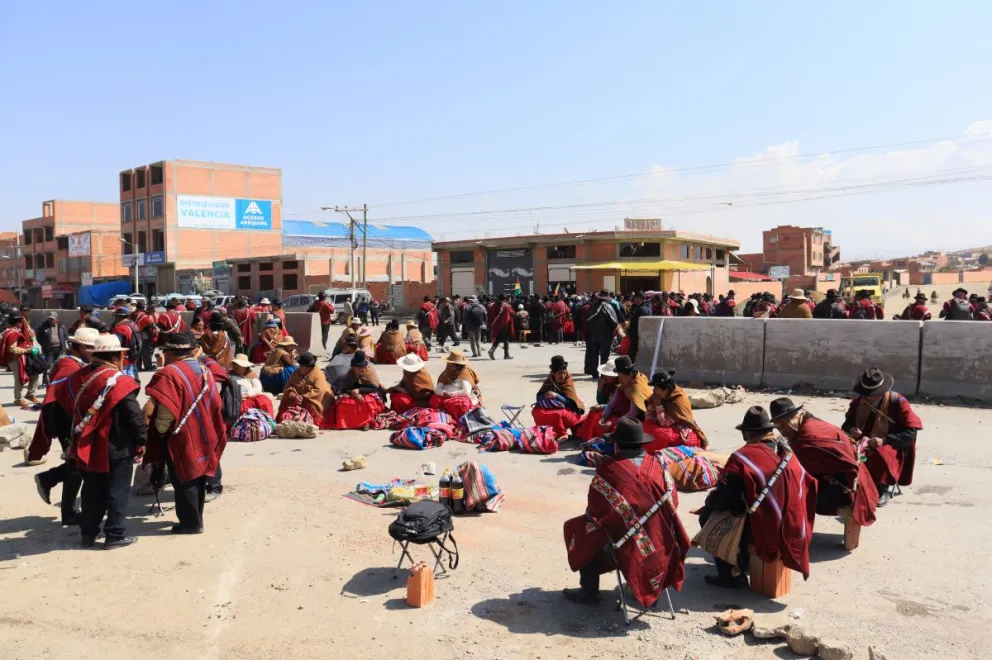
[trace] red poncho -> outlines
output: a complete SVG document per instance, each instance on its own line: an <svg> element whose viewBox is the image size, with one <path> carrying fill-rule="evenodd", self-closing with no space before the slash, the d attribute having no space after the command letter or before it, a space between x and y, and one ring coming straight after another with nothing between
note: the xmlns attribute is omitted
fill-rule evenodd
<svg viewBox="0 0 992 660"><path fill-rule="evenodd" d="M119 337L120 342L123 347L128 348L131 344L133 337L138 331L137 326L129 319L124 319L112 327L112 332ZM132 364L138 359L138 356L130 355L130 353L124 353L124 362L125 366Z"/></svg>
<svg viewBox="0 0 992 660"><path fill-rule="evenodd" d="M677 497L667 472L656 459L646 456L639 467L629 460L608 459L597 468L589 490L586 514L566 521L564 525L564 534L570 568L574 571L601 559L603 546L620 541L643 515L657 502L670 493L670 499L662 504L643 526L615 551L619 567L638 601L646 607L656 602L666 587L673 586L680 591L684 578L684 562L690 547L690 539L676 513ZM609 572L610 566L599 564L600 572Z"/></svg>
<svg viewBox="0 0 992 660"><path fill-rule="evenodd" d="M854 491L852 506L854 520L862 526L870 526L875 520L878 492L866 466L860 462L851 439L840 428L807 414L796 436L790 444L801 465L824 486L821 480L827 475L839 482L842 487ZM819 515L836 515L836 510L816 510Z"/></svg>
<svg viewBox="0 0 992 660"><path fill-rule="evenodd" d="M26 369L26 355L16 356L9 350L14 347L25 348L30 348L33 344L31 337L28 333L24 331L23 322L4 330L0 337L0 361L5 369L10 363L16 359L18 364L16 377L22 382L26 382L29 378Z"/></svg>
<svg viewBox="0 0 992 660"><path fill-rule="evenodd" d="M787 567L800 572L808 579L809 573L809 545L812 539L816 502L816 482L793 455L774 485L754 513L748 515L756 553L765 563L781 559ZM741 478L745 486L745 499L749 506L753 505L780 463L781 457L763 441L746 445L732 454L724 468L724 478L734 474Z"/></svg>
<svg viewBox="0 0 992 660"><path fill-rule="evenodd" d="M494 342L500 335L504 328L508 328L511 336L514 334L514 314L509 304L503 302L494 304L488 309L488 322L490 330L490 335Z"/></svg>
<svg viewBox="0 0 992 660"><path fill-rule="evenodd" d="M173 309L157 314L156 322L160 331L159 335L160 341L166 333L174 333L183 332L185 325L181 313Z"/></svg>
<svg viewBox="0 0 992 660"><path fill-rule="evenodd" d="M564 302L559 300L551 305L550 312L550 319L549 323L552 331L562 330L569 311L568 306Z"/></svg>
<svg viewBox="0 0 992 660"><path fill-rule="evenodd" d="M69 379L69 389L77 393L73 409L72 438L69 454L83 471L103 473L109 472L109 436L113 415L113 409L127 396L140 390L139 382L108 364L96 363L77 370Z"/></svg>
<svg viewBox="0 0 992 660"><path fill-rule="evenodd" d="M224 426L221 416L221 403L218 386L209 369L193 359L185 359L168 365L155 373L145 391L157 406L163 406L175 417L172 426L165 434L159 434L152 423L145 458L145 463L161 463L168 450L180 484L205 476L214 476L225 444ZM182 426L178 433L172 432L181 422ZM186 413L192 409L192 413L187 418Z"/></svg>
<svg viewBox="0 0 992 660"><path fill-rule="evenodd" d="M889 417L893 423L876 413L872 412L869 403L862 397L853 398L846 415L846 426L860 429L865 437L879 437L884 439L889 433L905 429L923 430L922 422L912 409L905 397L895 392L887 392L878 404L879 410ZM867 460L865 464L875 483L905 486L911 485L915 467L915 444L903 449L885 445L867 451Z"/></svg>
<svg viewBox="0 0 992 660"><path fill-rule="evenodd" d="M433 303L425 302L421 305L420 310L425 313L432 331L436 331L440 321L438 312L436 307Z"/></svg>
<svg viewBox="0 0 992 660"><path fill-rule="evenodd" d="M53 366L50 375L50 383L47 389L42 404L42 409L49 405L59 405L70 417L73 413L75 397L69 389L68 384L70 377L84 367L85 363L80 359L74 356L63 356ZM27 461L38 461L46 455L51 447L52 436L45 427L45 414L39 416L35 432L28 450Z"/></svg>

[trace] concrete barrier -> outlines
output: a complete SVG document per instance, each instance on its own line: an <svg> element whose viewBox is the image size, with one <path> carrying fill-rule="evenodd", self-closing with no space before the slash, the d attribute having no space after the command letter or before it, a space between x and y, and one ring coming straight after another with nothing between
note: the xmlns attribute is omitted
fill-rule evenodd
<svg viewBox="0 0 992 660"><path fill-rule="evenodd" d="M822 390L849 390L859 374L868 366L876 366L894 375L897 390L907 394L915 394L919 378L920 322L884 322L829 320L773 319L766 322L762 384L768 387L791 387L802 381Z"/></svg>
<svg viewBox="0 0 992 660"><path fill-rule="evenodd" d="M922 331L919 394L940 398L963 397L992 402L992 328L992 324L981 322L957 321L924 322Z"/></svg>
<svg viewBox="0 0 992 660"><path fill-rule="evenodd" d="M763 366L765 325L769 322L760 319L648 317L640 319L639 328L638 369L649 375L654 365L676 370L678 381L682 383L694 381L732 385L760 386ZM657 362L653 365L659 327L662 326L661 345L657 353Z"/></svg>

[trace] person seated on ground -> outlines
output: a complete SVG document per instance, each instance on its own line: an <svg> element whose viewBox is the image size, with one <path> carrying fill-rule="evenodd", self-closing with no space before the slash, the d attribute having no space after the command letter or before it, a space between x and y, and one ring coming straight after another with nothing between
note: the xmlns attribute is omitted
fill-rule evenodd
<svg viewBox="0 0 992 660"><path fill-rule="evenodd" d="M283 336L280 330L278 322L276 319L267 320L262 330L258 335L257 343L251 349L251 358L254 363L265 363L266 357Z"/></svg>
<svg viewBox="0 0 992 660"><path fill-rule="evenodd" d="M918 293L915 298L914 303L905 307L902 313L893 317L894 320L903 320L928 321L932 319L931 313L926 304L927 298L924 294Z"/></svg>
<svg viewBox="0 0 992 660"><path fill-rule="evenodd" d="M300 410L305 411L312 422L322 429L332 428L332 423L328 422L329 413L333 410L335 397L321 370L316 368L316 358L309 351L300 355L298 359L299 365L286 384L276 418L276 422L306 419L306 415L301 415Z"/></svg>
<svg viewBox="0 0 992 660"><path fill-rule="evenodd" d="M281 300L275 298L272 302L270 313L274 319L278 321L281 336L285 336L289 333L286 329L286 313L283 307Z"/></svg>
<svg viewBox="0 0 992 660"><path fill-rule="evenodd" d="M431 408L439 409L451 416L455 421L459 420L468 412L481 405L482 396L479 387L480 380L477 374L468 366L468 362L461 350L452 350L445 360L446 365L445 370L438 378L435 393L431 400Z"/></svg>
<svg viewBox="0 0 992 660"><path fill-rule="evenodd" d="M542 426L552 426L555 439L565 439L571 431L580 425L585 411L585 405L578 395L572 376L568 370L568 365L563 356L558 355L551 357L550 372L538 391L535 406L531 412L536 425Z"/></svg>
<svg viewBox="0 0 992 660"><path fill-rule="evenodd" d="M388 390L390 397L390 409L401 414L415 408L430 408L432 398L435 392L435 384L426 367L426 363L414 354L407 354L399 359L396 363L404 371L400 382Z"/></svg>
<svg viewBox="0 0 992 660"><path fill-rule="evenodd" d="M231 383L238 386L241 394L242 406L242 414L249 409L255 408L266 412L270 417L274 417L272 399L265 392L258 375L254 370L254 365L248 358L247 354L237 354L231 361L231 365L229 369L229 376Z"/></svg>
<svg viewBox="0 0 992 660"><path fill-rule="evenodd" d="M895 485L908 486L912 484L915 462L917 432L923 428L921 420L915 413L906 398L892 390L894 382L893 376L876 367L870 367L862 375L852 388L856 396L851 402L841 428L858 442L861 453L866 456L866 466L879 493L878 507L885 506L890 496L890 488Z"/></svg>
<svg viewBox="0 0 992 660"><path fill-rule="evenodd" d="M817 480L817 515L836 516L840 509L852 509L852 519L863 527L874 523L878 494L865 464L860 462L854 445L847 434L839 428L817 418L787 397L780 397L770 403L770 416L778 431L788 442L803 468Z"/></svg>
<svg viewBox="0 0 992 660"><path fill-rule="evenodd" d="M281 394L290 378L296 369L296 352L297 344L290 335L279 340L274 347L268 354L260 375L260 379L265 392L275 395Z"/></svg>
<svg viewBox="0 0 992 660"><path fill-rule="evenodd" d="M366 326L362 326L357 334L359 345L358 350L364 352L370 361L374 361L375 355L375 345L373 341L371 329Z"/></svg>
<svg viewBox="0 0 992 660"><path fill-rule="evenodd" d="M374 366L370 363L364 352L359 351L354 354L349 372L337 380L332 385L334 392L338 397L334 410L333 428L341 430L350 429L368 430L373 425L378 415L385 410L385 391L382 387Z"/></svg>
<svg viewBox="0 0 992 660"><path fill-rule="evenodd" d="M585 442L591 441L603 434L603 428L600 427L599 423L603 417L604 408L612 399L619 386L618 374L615 369L615 358L611 358L605 363L599 366L598 370L600 375L597 384L596 398L597 404L591 407L575 433L578 439ZM614 421L621 415L627 412L627 407L618 404L612 411Z"/></svg>
<svg viewBox="0 0 992 660"><path fill-rule="evenodd" d="M812 311L809 305L809 301L803 289L796 289L790 295L788 301L781 306L778 313L778 318L812 319Z"/></svg>
<svg viewBox="0 0 992 660"><path fill-rule="evenodd" d="M349 337L353 336L357 338L359 329L362 325L361 319L357 317L353 317L341 333L333 351L333 355L335 356L341 353Z"/></svg>
<svg viewBox="0 0 992 660"><path fill-rule="evenodd" d="M375 349L375 364L395 364L408 353L407 352L404 339L399 329L399 322L395 319L391 319L387 324L385 329L381 335Z"/></svg>
<svg viewBox="0 0 992 660"><path fill-rule="evenodd" d="M407 353L413 353L419 356L423 360L428 360L429 356L428 347L424 340L423 335L415 321L411 320L406 323L407 334L405 340L405 348Z"/></svg>
<svg viewBox="0 0 992 660"><path fill-rule="evenodd" d="M732 533L736 528L733 522L743 525L739 548L727 550L723 557L714 557L718 575L706 575L705 580L709 585L733 588L747 585L745 575L749 568L749 546L753 545L757 556L766 563L781 560L787 568L801 572L806 580L809 576L809 545L813 536L817 487L815 479L804 470L790 448L776 439L774 425L767 411L762 406L752 406L746 413L741 424L736 427L741 433L746 444L731 455L726 463L719 483L709 494L699 515L704 534L710 537L721 534L711 530L718 529L724 534ZM732 519L742 516L740 522Z"/></svg>
<svg viewBox="0 0 992 660"><path fill-rule="evenodd" d="M686 446L707 449L708 443L705 435L695 421L690 401L685 392L674 380L675 371L668 371L662 368L652 378L653 393L648 402L645 416L644 431L654 439L646 448L647 453L653 453L672 446Z"/></svg>
<svg viewBox="0 0 992 660"><path fill-rule="evenodd" d="M564 589L566 599L581 604L597 604L601 598L599 588L600 575L619 568L639 603L646 608L652 606L670 585L681 591L685 574L684 563L690 547L690 540L677 514L677 496L671 478L660 462L646 455L644 448L648 442L639 421L627 417L618 423L616 431L607 438L614 445L614 457L605 459L596 469L596 474L589 489L585 514L564 522L564 537L570 569L580 573L580 589ZM613 551L610 546L622 541L622 545Z"/></svg>
<svg viewBox="0 0 992 660"><path fill-rule="evenodd" d="M224 320L219 314L212 314L209 321L209 327L198 340L201 347L205 353L217 361L223 368L229 369L234 353L234 348L224 329Z"/></svg>
<svg viewBox="0 0 992 660"><path fill-rule="evenodd" d="M628 356L621 356L614 359L614 365L618 380L618 387L610 401L605 407L599 423L601 429L610 428L614 422L612 418L616 409L623 409L624 413L616 413L622 417L633 417L643 422L647 406L647 401L652 395L652 389L645 376L636 370Z"/></svg>

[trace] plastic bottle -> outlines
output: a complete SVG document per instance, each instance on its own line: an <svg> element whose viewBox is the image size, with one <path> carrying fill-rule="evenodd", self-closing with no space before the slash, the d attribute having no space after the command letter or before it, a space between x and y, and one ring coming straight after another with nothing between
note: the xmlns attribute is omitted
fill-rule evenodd
<svg viewBox="0 0 992 660"><path fill-rule="evenodd" d="M439 480L439 502L451 508L452 508L450 485L451 483L451 477L448 470L445 470Z"/></svg>
<svg viewBox="0 0 992 660"><path fill-rule="evenodd" d="M451 506L453 513L457 514L465 512L464 499L464 485L460 476L456 472L451 479L450 489L452 504Z"/></svg>

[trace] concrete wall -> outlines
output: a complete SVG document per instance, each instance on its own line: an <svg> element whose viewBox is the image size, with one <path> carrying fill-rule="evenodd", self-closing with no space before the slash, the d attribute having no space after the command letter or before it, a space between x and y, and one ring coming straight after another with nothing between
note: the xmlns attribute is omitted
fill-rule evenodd
<svg viewBox="0 0 992 660"><path fill-rule="evenodd" d="M764 340L766 321L757 319L709 318L682 318L646 317L639 322L640 347L637 361L639 370L650 375L653 366L676 370L676 378L681 382L699 381L726 384L752 386L760 386L764 353ZM662 325L661 344L656 365L652 365L659 329Z"/></svg>
<svg viewBox="0 0 992 660"><path fill-rule="evenodd" d="M765 333L763 385L770 387L791 387L800 382L808 383L819 389L832 390L848 390L858 375L868 366L877 366L894 375L897 387L908 393L915 392L919 377L920 323L906 322L869 322L834 320L773 319L768 321Z"/></svg>
<svg viewBox="0 0 992 660"><path fill-rule="evenodd" d="M986 323L961 321L924 322L922 331L919 394L936 397L965 397L992 402L992 329Z"/></svg>

